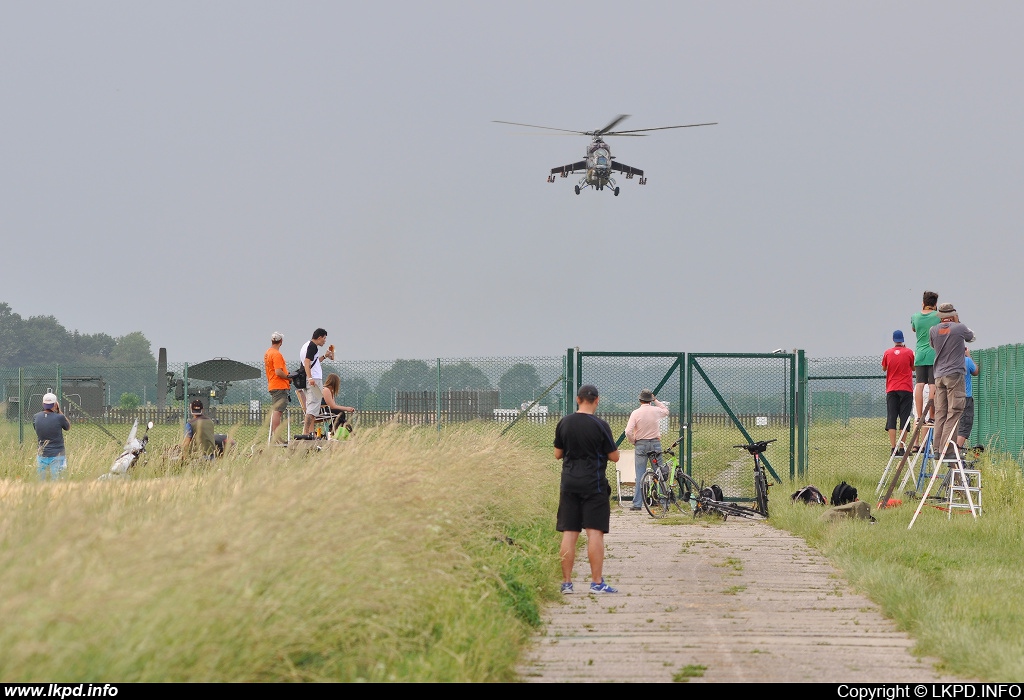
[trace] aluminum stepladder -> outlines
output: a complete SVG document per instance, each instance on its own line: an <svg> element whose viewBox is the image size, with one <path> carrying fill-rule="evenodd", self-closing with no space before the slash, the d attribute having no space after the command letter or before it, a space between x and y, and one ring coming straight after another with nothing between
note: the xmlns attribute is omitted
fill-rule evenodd
<svg viewBox="0 0 1024 700"><path fill-rule="evenodd" d="M904 455L900 458L884 495L879 501L876 508L880 510L888 507L899 480L909 462L911 467L906 473L900 486L901 490L905 486L917 460L917 455L912 456L906 449ZM910 440L910 445L917 445L924 422L921 416L927 415L932 408L934 401L930 396L921 414L915 421L913 434ZM888 475L886 473L883 477L882 484Z"/></svg>
<svg viewBox="0 0 1024 700"><path fill-rule="evenodd" d="M900 463L900 458L904 455L897 455L895 449L891 454L876 488L876 495L879 495L886 485L888 476L893 467L894 463ZM897 449L902 448L905 455L909 453L911 449L907 442L908 433L910 432L911 425L916 425L917 420L916 416L913 421L908 420L903 427L897 439ZM911 470L916 459L916 457L911 460Z"/></svg>
<svg viewBox="0 0 1024 700"><path fill-rule="evenodd" d="M980 473L975 470L969 470L977 473L977 479L973 482L966 472L960 452L955 440L959 422L959 418L951 428L949 437L939 451L940 458L934 459L933 455L926 456L925 464L930 456L935 465L928 483L927 487L921 497L914 515L908 526L908 530L912 527L923 507L943 465L947 465L955 474L950 475L948 499L948 518L951 517L954 500L954 495L962 493L967 501L966 505L957 503L956 508L968 508L976 520L980 511ZM979 501L976 506L971 493L977 493ZM947 459L946 454L952 449L953 457ZM959 485L956 484L959 477Z"/></svg>

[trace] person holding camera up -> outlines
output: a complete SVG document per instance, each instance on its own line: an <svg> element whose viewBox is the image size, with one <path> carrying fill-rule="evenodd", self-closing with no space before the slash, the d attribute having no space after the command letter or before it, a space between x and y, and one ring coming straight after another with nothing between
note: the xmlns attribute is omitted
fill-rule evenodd
<svg viewBox="0 0 1024 700"><path fill-rule="evenodd" d="M48 392L43 396L42 405L43 410L34 416L33 423L38 438L37 468L40 479L44 481L48 479L56 480L62 477L66 469L66 456L63 432L70 430L70 423L67 417L62 413L55 393Z"/></svg>
<svg viewBox="0 0 1024 700"><path fill-rule="evenodd" d="M313 333L312 339L303 345L300 354L300 359L306 379L304 408L305 416L303 433L308 435L312 433L315 422L315 418L318 414L323 396L322 392L323 378L322 365L317 351L326 343L327 331L322 328L317 328ZM332 344L323 356L328 359L334 360L334 347Z"/></svg>

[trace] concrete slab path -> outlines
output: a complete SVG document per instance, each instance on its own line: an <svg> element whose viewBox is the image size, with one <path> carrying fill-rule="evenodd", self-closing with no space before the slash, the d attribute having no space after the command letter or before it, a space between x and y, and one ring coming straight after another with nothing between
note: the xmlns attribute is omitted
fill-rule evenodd
<svg viewBox="0 0 1024 700"><path fill-rule="evenodd" d="M613 506L611 531L606 538L605 578L619 594L589 595L589 569L583 550L575 565L576 593L545 611L545 624L519 671L524 682L670 682L688 669L690 682L930 682L959 680L936 672L934 659L919 659L910 652L915 642L882 615L877 605L851 589L824 557L813 551L799 538L758 521L735 518L666 525L649 517L645 511L635 512Z"/></svg>

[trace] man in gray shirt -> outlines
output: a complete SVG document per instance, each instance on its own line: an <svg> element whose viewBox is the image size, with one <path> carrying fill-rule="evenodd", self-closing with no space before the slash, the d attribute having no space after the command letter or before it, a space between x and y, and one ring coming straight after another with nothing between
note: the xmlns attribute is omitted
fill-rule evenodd
<svg viewBox="0 0 1024 700"><path fill-rule="evenodd" d="M942 303L938 308L940 323L930 329L930 343L935 352L934 373L935 377L933 449L936 455L942 455L952 432L964 409L966 400L965 371L965 342L974 342L975 336L972 330L960 322L957 311L951 303Z"/></svg>
<svg viewBox="0 0 1024 700"><path fill-rule="evenodd" d="M54 480L61 478L66 470L66 456L63 432L70 430L70 424L66 416L62 413L55 394L48 392L43 397L43 410L34 416L33 423L37 436L38 443L37 460L37 468L40 479L45 481L48 477Z"/></svg>

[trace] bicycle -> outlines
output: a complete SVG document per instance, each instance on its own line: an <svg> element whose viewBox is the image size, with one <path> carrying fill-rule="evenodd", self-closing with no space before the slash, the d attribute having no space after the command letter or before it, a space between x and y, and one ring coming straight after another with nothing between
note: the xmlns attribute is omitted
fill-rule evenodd
<svg viewBox="0 0 1024 700"><path fill-rule="evenodd" d="M772 439L741 445L734 445L735 448L744 449L751 454L754 462L754 481L756 510L762 517L767 518L769 514L768 509L768 493L769 485L765 473L765 469L760 455L766 451L769 444L777 440Z"/></svg>
<svg viewBox="0 0 1024 700"><path fill-rule="evenodd" d="M656 518L665 518L673 507L682 514L681 505L684 501L679 480L680 470L678 459L673 450L683 438L679 438L666 450L649 454L649 464L638 486L641 490L642 498L644 506L650 516Z"/></svg>

